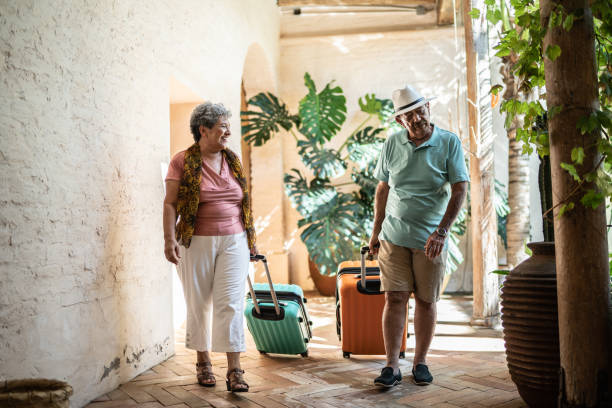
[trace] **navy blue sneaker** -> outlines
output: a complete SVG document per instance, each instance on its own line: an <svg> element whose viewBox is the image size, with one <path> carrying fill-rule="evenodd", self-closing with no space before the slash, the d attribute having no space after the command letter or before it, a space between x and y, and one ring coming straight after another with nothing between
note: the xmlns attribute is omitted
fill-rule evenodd
<svg viewBox="0 0 612 408"><path fill-rule="evenodd" d="M420 385L429 385L433 381L433 377L429 371L427 365L423 364L417 364L412 370L413 375L415 384Z"/></svg>
<svg viewBox="0 0 612 408"><path fill-rule="evenodd" d="M394 370L392 367L384 367L381 372L381 375L374 380L374 385L390 388L400 383L402 378L401 371L398 370L398 374L396 375L393 374Z"/></svg>

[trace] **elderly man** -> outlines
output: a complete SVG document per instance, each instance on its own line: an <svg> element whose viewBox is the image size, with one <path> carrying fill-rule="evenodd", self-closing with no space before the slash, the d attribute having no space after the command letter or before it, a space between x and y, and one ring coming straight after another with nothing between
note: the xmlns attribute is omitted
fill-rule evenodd
<svg viewBox="0 0 612 408"><path fill-rule="evenodd" d="M392 387L402 380L398 359L406 317L407 303L412 292L415 296L414 326L416 342L412 372L416 385L428 385L434 380L426 364L426 356L433 337L436 321L436 303L439 299L445 268L446 252L445 248L449 229L459 212L466 194L469 179L460 141L455 134L439 128L430 122L430 98L425 98L410 86L393 92L394 118L405 130L388 138L385 143L374 176L380 181L376 189L374 226L369 244L372 253L379 253L379 262L381 270L381 290L385 292L385 306L383 314L383 334L387 359L386 366L375 380L377 386Z"/></svg>

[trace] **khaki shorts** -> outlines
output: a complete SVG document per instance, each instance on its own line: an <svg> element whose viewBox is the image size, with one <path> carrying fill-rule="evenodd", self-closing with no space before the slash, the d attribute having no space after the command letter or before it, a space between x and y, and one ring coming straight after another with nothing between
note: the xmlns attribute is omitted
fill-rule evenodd
<svg viewBox="0 0 612 408"><path fill-rule="evenodd" d="M420 300L431 303L439 301L440 293L445 272L446 250L433 260L429 260L425 255L424 251L395 245L387 241L381 240L378 259L381 272L381 291L402 291L413 292Z"/></svg>

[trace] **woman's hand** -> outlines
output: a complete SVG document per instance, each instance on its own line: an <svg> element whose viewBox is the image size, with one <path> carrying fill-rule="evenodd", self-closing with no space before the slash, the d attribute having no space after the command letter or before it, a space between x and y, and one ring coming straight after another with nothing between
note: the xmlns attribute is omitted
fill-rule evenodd
<svg viewBox="0 0 612 408"><path fill-rule="evenodd" d="M171 262L177 265L180 258L179 249L179 245L175 239L171 239L173 240L166 240L165 243L165 247L164 251L166 259L170 262Z"/></svg>
<svg viewBox="0 0 612 408"><path fill-rule="evenodd" d="M252 246L254 247L250 248L250 256L253 257L257 255L258 254L257 249L255 245ZM253 261L252 259L251 261Z"/></svg>

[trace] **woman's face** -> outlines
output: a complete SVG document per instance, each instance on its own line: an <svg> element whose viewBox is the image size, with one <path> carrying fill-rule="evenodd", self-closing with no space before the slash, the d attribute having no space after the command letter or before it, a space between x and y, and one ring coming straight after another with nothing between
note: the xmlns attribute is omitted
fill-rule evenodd
<svg viewBox="0 0 612 408"><path fill-rule="evenodd" d="M221 117L213 127L209 129L202 125L200 126L201 140L208 148L214 151L218 151L224 149L229 141L229 137L231 136L230 125L227 117Z"/></svg>

